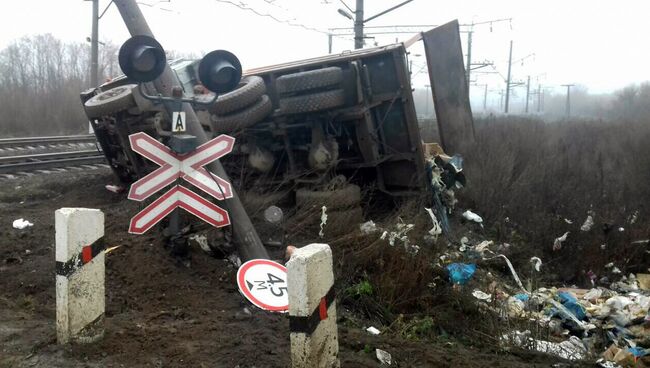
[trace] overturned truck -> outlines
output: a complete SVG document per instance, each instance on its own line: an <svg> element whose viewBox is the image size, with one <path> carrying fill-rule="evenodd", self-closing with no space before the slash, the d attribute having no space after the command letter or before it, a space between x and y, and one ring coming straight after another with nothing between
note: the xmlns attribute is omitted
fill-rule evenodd
<svg viewBox="0 0 650 368"><path fill-rule="evenodd" d="M412 94L407 47L424 37L430 74L448 66L453 72L430 77L443 146L458 150L457 141L465 140L471 120L457 21L415 37L409 42L327 56L245 71L237 89L219 96L212 104L195 107L201 126L210 138L224 133L236 138L236 147L222 162L235 188L244 194L244 202L254 207L294 194L296 203L316 202L336 208L360 203L360 185L371 184L386 195L400 197L426 193L431 187ZM139 87L126 77L121 76L97 88L82 93L82 101L100 145L111 167L121 182L128 185L157 167L135 153L129 148L128 135L142 131L166 143L172 135L172 122L164 108L143 97L141 93L156 94L150 82ZM199 61L177 60L169 64L182 85L183 94L203 102L213 100L213 94L202 86L197 76Z"/></svg>

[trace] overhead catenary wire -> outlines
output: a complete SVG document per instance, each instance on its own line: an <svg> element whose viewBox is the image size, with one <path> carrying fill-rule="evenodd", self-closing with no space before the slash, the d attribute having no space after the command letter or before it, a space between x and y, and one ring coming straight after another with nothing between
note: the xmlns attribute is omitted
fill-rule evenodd
<svg viewBox="0 0 650 368"><path fill-rule="evenodd" d="M252 13L258 16L268 18L278 23L285 24L291 26L296 27L315 32L322 34L329 35L330 33L326 31L309 26L302 23L297 23L287 20L281 19L269 13L265 13L258 10L254 8L243 2L237 2L229 0L213 0L219 3L227 4ZM337 35L332 35L342 39L348 39Z"/></svg>

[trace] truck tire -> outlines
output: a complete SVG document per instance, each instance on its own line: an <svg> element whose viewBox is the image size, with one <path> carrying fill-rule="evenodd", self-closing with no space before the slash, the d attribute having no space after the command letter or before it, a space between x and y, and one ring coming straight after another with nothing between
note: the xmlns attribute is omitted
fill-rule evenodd
<svg viewBox="0 0 650 368"><path fill-rule="evenodd" d="M340 189L328 191L314 191L307 189L298 189L296 192L296 205L299 207L317 207L326 206L328 210L334 210L350 208L359 205L361 200L361 194L359 185L348 184Z"/></svg>
<svg viewBox="0 0 650 368"><path fill-rule="evenodd" d="M238 87L234 90L228 93L219 96L214 105L210 107L210 112L219 115L226 115L243 109L255 103L266 92L266 88L263 78L256 76L247 76L242 79Z"/></svg>
<svg viewBox="0 0 650 368"><path fill-rule="evenodd" d="M284 75L276 79L276 91L280 94L282 94L305 91L332 86L338 84L342 81L342 69L338 67L330 67L326 68Z"/></svg>
<svg viewBox="0 0 650 368"><path fill-rule="evenodd" d="M132 90L138 86L134 84L128 84L130 85L119 86L100 93L91 98L84 103L84 107L88 118L92 119L122 111L136 106L136 104L132 92Z"/></svg>
<svg viewBox="0 0 650 368"><path fill-rule="evenodd" d="M296 114L319 111L330 109L343 105L345 102L344 90L340 89L329 91L284 98L279 100L279 109L281 114Z"/></svg>
<svg viewBox="0 0 650 368"><path fill-rule="evenodd" d="M273 109L272 103L267 95L262 95L255 104L244 110L228 115L223 116L219 115L211 115L212 130L213 134L229 133L245 129L261 121L271 113Z"/></svg>

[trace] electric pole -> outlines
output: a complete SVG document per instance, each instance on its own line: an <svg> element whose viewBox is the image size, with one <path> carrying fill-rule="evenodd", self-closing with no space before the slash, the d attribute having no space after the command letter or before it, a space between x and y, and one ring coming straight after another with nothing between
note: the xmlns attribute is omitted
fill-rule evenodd
<svg viewBox="0 0 650 368"><path fill-rule="evenodd" d="M511 39L510 43L509 56L508 68L506 84L505 99L505 113L507 114L509 110L509 98L510 90L511 78L512 56L513 42Z"/></svg>
<svg viewBox="0 0 650 368"><path fill-rule="evenodd" d="M98 0L92 0L92 24L91 47L91 64L90 77L91 87L98 87L98 42L99 44L98 35L99 9Z"/></svg>
<svg viewBox="0 0 650 368"><path fill-rule="evenodd" d="M362 49L364 42L364 24L376 18L413 1L414 0L406 0L401 3L379 13L364 20L364 0L356 0L356 8L354 11L354 17L349 13L353 10L342 0L343 5L349 10L349 12L344 9L338 9L338 13L351 20L354 22L354 41L355 49Z"/></svg>
<svg viewBox="0 0 650 368"><path fill-rule="evenodd" d="M467 79L468 91L470 87L471 62L472 44L473 24L472 24L468 33L468 37L467 41L468 45L467 58L466 79Z"/></svg>
<svg viewBox="0 0 650 368"><path fill-rule="evenodd" d="M538 84L537 101L537 112L540 113L541 111L542 88L541 84Z"/></svg>
<svg viewBox="0 0 650 368"><path fill-rule="evenodd" d="M330 32L328 35L328 54L331 54L332 52L333 36Z"/></svg>
<svg viewBox="0 0 650 368"><path fill-rule="evenodd" d="M486 83L484 86L484 90L483 107L483 111L485 112L487 111L486 107L487 101L488 85Z"/></svg>
<svg viewBox="0 0 650 368"><path fill-rule="evenodd" d="M530 86L530 76L528 76L527 79L526 99L525 106L525 113L528 114L529 104Z"/></svg>
<svg viewBox="0 0 650 368"><path fill-rule="evenodd" d="M574 84L564 84L566 85L561 85L567 87L566 104L566 118L568 119L570 116L570 90L573 85L574 87Z"/></svg>
<svg viewBox="0 0 650 368"><path fill-rule="evenodd" d="M355 37L354 35L355 45L355 49L359 49L363 48L364 38L363 34L364 16L364 0L356 0L355 16L354 25L354 29Z"/></svg>

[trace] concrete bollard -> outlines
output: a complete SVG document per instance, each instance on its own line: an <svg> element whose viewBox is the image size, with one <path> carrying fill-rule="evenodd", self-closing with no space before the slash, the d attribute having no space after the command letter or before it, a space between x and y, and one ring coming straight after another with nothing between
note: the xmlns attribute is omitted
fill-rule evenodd
<svg viewBox="0 0 650 368"><path fill-rule="evenodd" d="M90 343L96 341L104 335L103 321L105 306L105 262L103 237L104 233L104 214L100 210L80 208L61 208L55 212L56 250L56 314L57 340L60 345L70 342L81 343Z"/></svg>
<svg viewBox="0 0 650 368"><path fill-rule="evenodd" d="M310 368L314 367L323 368L340 367L338 356L339 347L336 320L336 306L333 287L334 281L332 255L330 247L325 244L312 244L295 250L287 264L287 274L289 306L291 353L293 368Z"/></svg>

